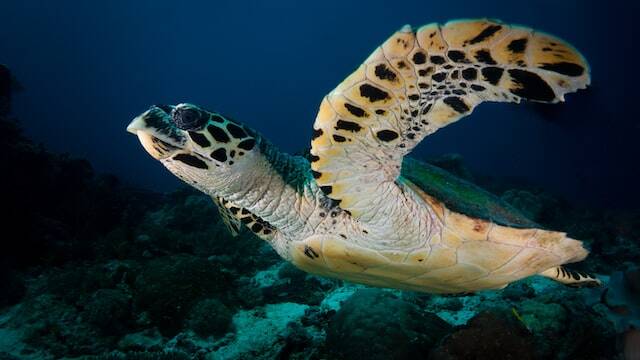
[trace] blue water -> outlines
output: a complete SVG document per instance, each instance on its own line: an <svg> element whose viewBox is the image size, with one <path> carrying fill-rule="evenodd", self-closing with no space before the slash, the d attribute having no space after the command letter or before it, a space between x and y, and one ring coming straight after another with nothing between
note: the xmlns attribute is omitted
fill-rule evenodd
<svg viewBox="0 0 640 360"><path fill-rule="evenodd" d="M471 117L429 138L416 152L416 156L462 153L471 168L492 175L523 177L575 201L609 207L633 207L640 199L637 183L637 135L640 128L636 121L632 79L635 75L634 40L638 32L634 24L638 3L619 0L597 3L577 1L420 1L323 2L274 1L199 1L180 3L169 1L129 1L81 2L17 1L0 4L0 60L10 66L27 90L16 97L15 113L20 116L29 135L55 149L87 157L100 170L112 172L136 184L153 189L174 189L178 182L140 150L136 139L124 132L124 126L135 115L155 103L193 102L229 115L262 132L283 150L294 152L308 147L311 127L319 101L388 36L406 22L415 26L466 17L490 17L525 25L557 35L575 45L591 63L593 80L591 89L569 96L566 104L552 108L495 104L481 105Z"/></svg>
<svg viewBox="0 0 640 360"><path fill-rule="evenodd" d="M620 0L596 1L321 1L27 1L0 2L0 264L0 360L33 359L413 359L446 360L485 359L638 359L640 346L640 209L638 122L636 93L639 3ZM404 24L420 25L453 19L491 17L554 34L578 48L591 64L592 86L568 96L564 104L481 104L471 115L425 139L411 154L486 188L542 227L565 232L591 251L586 260L569 268L598 276L604 287L574 289L535 275L512 284L503 290L445 296L373 288L306 274L280 258L268 244L245 229L232 238L210 198L181 183L142 149L137 138L124 130L132 118L155 104L193 103L220 112L262 133L283 151L301 153L309 147L312 126L320 100L358 66L373 49Z"/></svg>

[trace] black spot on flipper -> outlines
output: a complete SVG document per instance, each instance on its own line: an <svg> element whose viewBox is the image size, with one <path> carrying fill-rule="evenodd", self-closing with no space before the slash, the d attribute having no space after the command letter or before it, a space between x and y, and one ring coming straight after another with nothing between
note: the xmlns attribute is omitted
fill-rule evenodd
<svg viewBox="0 0 640 360"><path fill-rule="evenodd" d="M426 55L422 52L418 51L413 55L412 59L414 63L420 65L420 64L424 64L426 61Z"/></svg>
<svg viewBox="0 0 640 360"><path fill-rule="evenodd" d="M416 94L411 94L413 95L409 95L408 98L413 101L416 101L420 99L420 96Z"/></svg>
<svg viewBox="0 0 640 360"><path fill-rule="evenodd" d="M432 75L432 79L437 82L441 82L445 80L447 74L442 72L440 72Z"/></svg>
<svg viewBox="0 0 640 360"><path fill-rule="evenodd" d="M457 50L451 50L447 52L447 56L453 61L457 63L468 63L470 62L466 57L465 53L461 51Z"/></svg>
<svg viewBox="0 0 640 360"><path fill-rule="evenodd" d="M396 81L397 77L397 75L391 69L390 70L386 64L380 64L375 67L375 71L374 72L377 77L382 80Z"/></svg>
<svg viewBox="0 0 640 360"><path fill-rule="evenodd" d="M238 147L244 150L250 151L251 150L252 150L255 145L255 139L252 138L241 141L238 145Z"/></svg>
<svg viewBox="0 0 640 360"><path fill-rule="evenodd" d="M338 120L335 129L338 130L344 130L353 132L357 132L361 130L362 129L360 125L354 122L343 120Z"/></svg>
<svg viewBox="0 0 640 360"><path fill-rule="evenodd" d="M387 112L384 111L386 110L379 109L375 110L375 113L379 115L383 115Z"/></svg>
<svg viewBox="0 0 640 360"><path fill-rule="evenodd" d="M466 41L464 42L472 45L483 41L491 37L497 32L502 29L502 25L489 25L473 38Z"/></svg>
<svg viewBox="0 0 640 360"><path fill-rule="evenodd" d="M352 114L357 117L368 117L368 115L365 110L364 110L361 108L354 105L348 104L350 103L345 103L344 105L347 110Z"/></svg>
<svg viewBox="0 0 640 360"><path fill-rule="evenodd" d="M208 167L206 163L200 159L192 155L188 154L181 153L174 156L173 159L184 163L190 166L202 169L208 169Z"/></svg>
<svg viewBox="0 0 640 360"><path fill-rule="evenodd" d="M481 70L484 79L488 82L493 85L497 85L499 82L501 78L504 71L504 69L499 67L494 67L490 66L492 67L486 67Z"/></svg>
<svg viewBox="0 0 640 360"><path fill-rule="evenodd" d="M484 50L479 50L475 55L476 60L479 62L489 65L493 65L497 64L495 60L492 57L489 51L482 49Z"/></svg>
<svg viewBox="0 0 640 360"><path fill-rule="evenodd" d="M480 85L473 84L469 87L473 90L476 91L482 91L486 90L486 88Z"/></svg>
<svg viewBox="0 0 640 360"><path fill-rule="evenodd" d="M388 93L385 91L369 84L362 84L359 88L361 96L367 98L371 102L375 102L388 99L390 98Z"/></svg>
<svg viewBox="0 0 640 360"><path fill-rule="evenodd" d="M234 138L241 139L247 137L247 133L240 127L235 124L231 123L228 123L226 127L229 132Z"/></svg>
<svg viewBox="0 0 640 360"><path fill-rule="evenodd" d="M508 71L513 80L518 86L518 88L510 89L511 93L529 100L546 101L550 101L555 100L556 96L553 90L546 81L545 81L538 75L529 71L518 69L510 69Z"/></svg>
<svg viewBox="0 0 640 360"><path fill-rule="evenodd" d="M546 63L541 65L540 68L546 70L573 77L581 76L584 72L585 69L581 66L577 64L568 62L561 62L557 63Z"/></svg>
<svg viewBox="0 0 640 360"><path fill-rule="evenodd" d="M240 221L244 224L246 225L254 221L253 217L251 216L247 216L240 219Z"/></svg>
<svg viewBox="0 0 640 360"><path fill-rule="evenodd" d="M323 130L321 129L313 129L312 138L312 140L314 140L323 134Z"/></svg>
<svg viewBox="0 0 640 360"><path fill-rule="evenodd" d="M322 175L321 173L314 170L311 170L312 174L312 176L316 179L320 178Z"/></svg>
<svg viewBox="0 0 640 360"><path fill-rule="evenodd" d="M313 250L314 249L305 244L304 250L304 254L311 259L317 258L320 256Z"/></svg>
<svg viewBox="0 0 640 360"><path fill-rule="evenodd" d="M332 190L332 186L321 186L320 188L322 192L326 195L327 195L331 194Z"/></svg>
<svg viewBox="0 0 640 360"><path fill-rule="evenodd" d="M210 125L206 127L208 131L216 141L223 143L228 143L230 139L226 132L222 129L216 126Z"/></svg>
<svg viewBox="0 0 640 360"><path fill-rule="evenodd" d="M580 275L575 272L570 272L570 274L573 278L575 280L580 280Z"/></svg>
<svg viewBox="0 0 640 360"><path fill-rule="evenodd" d="M312 162L316 162L321 159L319 158L321 157L311 154L310 154L310 161Z"/></svg>
<svg viewBox="0 0 640 360"><path fill-rule="evenodd" d="M235 215L239 212L240 208L236 207L230 207L229 209L232 214Z"/></svg>
<svg viewBox="0 0 640 360"><path fill-rule="evenodd" d="M391 130L381 130L376 133L376 136L381 140L387 142L397 139L400 135L396 132Z"/></svg>
<svg viewBox="0 0 640 360"><path fill-rule="evenodd" d="M522 39L517 39L513 40L508 44L507 49L513 53L523 53L525 50L527 45L528 39L526 38L520 38Z"/></svg>
<svg viewBox="0 0 640 360"><path fill-rule="evenodd" d="M441 65L439 64L444 64L446 60L445 59L444 57L437 55L433 55L431 56L430 57L430 62L434 64Z"/></svg>
<svg viewBox="0 0 640 360"><path fill-rule="evenodd" d="M477 69L475 68L467 68L463 70L462 71L462 77L466 80L471 81L476 79L477 75Z"/></svg>
<svg viewBox="0 0 640 360"><path fill-rule="evenodd" d="M335 134L333 135L332 136L334 140L334 141L339 142L345 142L346 140L346 138L342 136Z"/></svg>
<svg viewBox="0 0 640 360"><path fill-rule="evenodd" d="M263 229L263 225L262 225L258 223L254 223L251 227L251 229L254 233L258 233L259 232Z"/></svg>
<svg viewBox="0 0 640 360"><path fill-rule="evenodd" d="M207 138L206 137L206 136L198 132L190 131L189 130L189 135L194 142L200 146L204 148L209 147L211 144Z"/></svg>
<svg viewBox="0 0 640 360"><path fill-rule="evenodd" d="M468 105L459 97L455 96L451 96L443 99L443 102L452 108L457 112L460 113L464 113L469 111L470 109Z"/></svg>
<svg viewBox="0 0 640 360"><path fill-rule="evenodd" d="M216 160L221 162L225 162L227 159L226 149L222 148L218 148L210 154L211 157Z"/></svg>

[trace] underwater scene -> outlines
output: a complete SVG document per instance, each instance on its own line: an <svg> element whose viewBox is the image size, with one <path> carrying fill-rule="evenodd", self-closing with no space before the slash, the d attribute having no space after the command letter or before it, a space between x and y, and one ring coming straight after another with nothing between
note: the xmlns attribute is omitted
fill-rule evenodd
<svg viewBox="0 0 640 360"><path fill-rule="evenodd" d="M639 126L634 88L637 80L636 18L640 4L624 1L347 1L56 1L25 0L0 2L0 360L35 359L137 360L142 359L414 359L437 360L482 359L640 359L640 245Z"/></svg>

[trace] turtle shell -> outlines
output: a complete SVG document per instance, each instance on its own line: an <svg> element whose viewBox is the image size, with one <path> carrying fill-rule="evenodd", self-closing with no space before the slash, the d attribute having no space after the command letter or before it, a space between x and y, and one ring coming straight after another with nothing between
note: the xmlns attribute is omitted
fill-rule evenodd
<svg viewBox="0 0 640 360"><path fill-rule="evenodd" d="M440 168L405 156L403 162L401 176L409 180L425 192L444 204L448 209L471 217L488 221L500 225L518 228L541 228L541 226L527 218L519 211L496 196L467 181L463 180Z"/></svg>
<svg viewBox="0 0 640 360"><path fill-rule="evenodd" d="M374 286L435 293L460 293L490 289L499 289L514 281L552 269L561 264L582 260L587 254L580 241L566 237L565 233L545 230L494 195L437 167L414 160L405 158L401 175L398 181L424 201L425 205L430 206L438 220L437 230L424 245L415 248L367 246L366 242L359 243L334 233L322 233L291 243L290 261L300 269L316 274Z"/></svg>

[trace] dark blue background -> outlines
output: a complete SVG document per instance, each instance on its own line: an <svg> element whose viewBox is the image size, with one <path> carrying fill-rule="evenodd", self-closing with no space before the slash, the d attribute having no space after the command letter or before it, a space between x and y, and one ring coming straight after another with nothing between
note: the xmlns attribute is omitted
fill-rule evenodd
<svg viewBox="0 0 640 360"><path fill-rule="evenodd" d="M116 173L129 181L150 188L166 190L176 187L178 181L145 153L135 138L123 130L131 118L155 103L193 102L225 113L260 131L284 150L292 152L308 147L311 127L321 98L361 63L375 47L406 22L416 26L431 22L470 17L491 17L540 29L564 38L581 50L590 62L593 76L592 89L568 96L568 103L558 106L485 104L477 108L472 116L429 137L417 150L419 156L455 152L463 154L472 170L499 176L521 176L568 198L595 206L636 206L640 198L638 187L638 101L637 97L638 65L633 42L639 7L630 1L353 1L301 2L297 1L215 1L199 2L149 1L3 1L0 7L0 61L9 65L26 90L17 96L14 110L30 136L56 151L64 151L90 159L98 170Z"/></svg>

